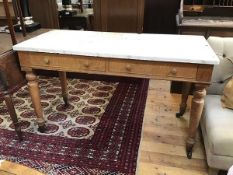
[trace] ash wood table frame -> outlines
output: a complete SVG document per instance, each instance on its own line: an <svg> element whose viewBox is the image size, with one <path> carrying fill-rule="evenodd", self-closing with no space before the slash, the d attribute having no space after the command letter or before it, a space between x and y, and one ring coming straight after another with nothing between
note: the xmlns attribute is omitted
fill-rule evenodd
<svg viewBox="0 0 233 175"><path fill-rule="evenodd" d="M37 77L33 72L34 69L52 70L59 71L59 74L61 82L63 99L66 105L68 104L68 98L66 78L66 72L74 72L120 76L134 77L156 79L171 80L194 83L195 85L195 90L192 102L189 127L188 136L186 143L186 149L188 158L192 158L192 151L196 138L196 134L203 108L204 102L204 98L206 94L206 88L210 83L213 67L213 65L184 63L165 62L155 61L140 61L129 59L108 58L98 57L77 56L73 55L52 54L48 53L30 52L19 51L18 53L21 67L22 70L26 72L26 78L28 81L28 85L33 104L37 117L37 122L39 126L39 131L44 132L46 122L43 117L43 113L40 101L40 95ZM183 92L180 108L180 116L185 112L188 93Z"/></svg>

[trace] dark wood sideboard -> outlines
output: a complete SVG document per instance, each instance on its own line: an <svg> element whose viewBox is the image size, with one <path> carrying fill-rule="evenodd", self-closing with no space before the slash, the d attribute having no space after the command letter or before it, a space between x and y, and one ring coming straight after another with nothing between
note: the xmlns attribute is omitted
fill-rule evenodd
<svg viewBox="0 0 233 175"><path fill-rule="evenodd" d="M232 1L222 0L224 1L207 0L209 1L203 0L195 1L185 0L181 0L180 8L179 12L176 16L176 20L178 32L180 34L203 35L206 39L210 36L215 36L232 37L233 35L233 5Z"/></svg>
<svg viewBox="0 0 233 175"><path fill-rule="evenodd" d="M210 21L217 24L216 25L207 23L205 23L207 24L199 22L201 19L197 17L191 17L184 19L183 18L183 23L179 23L179 17L177 14L177 29L179 34L196 35L201 35L207 38L210 36L216 36L229 37L233 37L233 17L231 18L226 18L229 20L228 25L221 24L221 20L222 21L226 20L223 18L218 18L214 21L215 18L214 17L210 18L206 18Z"/></svg>
<svg viewBox="0 0 233 175"><path fill-rule="evenodd" d="M142 33L143 29L144 4L144 0L95 0L94 3L94 29L98 31L117 32L131 32Z"/></svg>
<svg viewBox="0 0 233 175"><path fill-rule="evenodd" d="M42 28L58 29L59 27L58 12L57 8L57 4L56 0L28 0L29 2L29 6L31 14L33 17L35 21L40 23Z"/></svg>

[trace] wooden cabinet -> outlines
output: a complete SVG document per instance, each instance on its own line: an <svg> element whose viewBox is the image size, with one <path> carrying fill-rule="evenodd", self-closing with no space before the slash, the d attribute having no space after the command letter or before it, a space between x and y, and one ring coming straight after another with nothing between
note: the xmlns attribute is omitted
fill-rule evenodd
<svg viewBox="0 0 233 175"><path fill-rule="evenodd" d="M28 0L29 2L29 6L31 14L33 17L35 21L40 23L42 28L46 28L57 29L59 28L59 24L58 15L57 4L56 0Z"/></svg>
<svg viewBox="0 0 233 175"><path fill-rule="evenodd" d="M206 37L207 39L209 36L213 36L232 37L233 35L233 4L228 1L208 1L202 0L198 1L182 0L180 5L180 9L178 14L176 17L178 33L180 34L197 35L202 35Z"/></svg>
<svg viewBox="0 0 233 175"><path fill-rule="evenodd" d="M95 30L99 31L116 32L135 32L140 33L143 31L143 27L144 5L144 0L94 0L94 20Z"/></svg>
<svg viewBox="0 0 233 175"><path fill-rule="evenodd" d="M176 16L177 20L177 25L178 33L184 35L201 35L205 37L206 39L210 36L230 37L232 37L233 35L233 17L229 18L220 18L220 20L215 18L216 17L205 17L207 18L201 17L203 18L197 17L193 17L195 16L189 17L184 17L182 21L183 22L179 22L181 21L179 15ZM225 24L223 22L227 23L227 25L223 25Z"/></svg>

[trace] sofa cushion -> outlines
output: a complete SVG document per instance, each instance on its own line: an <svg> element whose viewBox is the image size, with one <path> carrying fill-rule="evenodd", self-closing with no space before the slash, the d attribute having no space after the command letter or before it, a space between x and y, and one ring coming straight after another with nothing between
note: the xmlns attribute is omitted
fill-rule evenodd
<svg viewBox="0 0 233 175"><path fill-rule="evenodd" d="M224 108L228 108L233 109L233 78L232 76L231 81L230 79L224 88L223 95L221 99L222 105Z"/></svg>
<svg viewBox="0 0 233 175"><path fill-rule="evenodd" d="M203 117L202 121L206 130L206 133L211 152L216 155L227 156L233 156L233 110L221 107L221 96L217 95L207 95L205 101L205 109L203 113Z"/></svg>
<svg viewBox="0 0 233 175"><path fill-rule="evenodd" d="M212 82L211 86L207 89L207 93L210 94L217 94L219 95L223 93L223 90L225 85L229 79L233 74L233 48L232 50L233 42L233 38L228 37L230 38L214 37L210 37L209 36L208 41L210 45L214 51L218 56L220 60L220 64L214 66L212 78Z"/></svg>

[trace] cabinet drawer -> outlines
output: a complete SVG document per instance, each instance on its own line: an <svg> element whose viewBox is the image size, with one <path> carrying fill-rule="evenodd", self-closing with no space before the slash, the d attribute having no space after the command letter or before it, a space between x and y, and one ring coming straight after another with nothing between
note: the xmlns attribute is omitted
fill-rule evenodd
<svg viewBox="0 0 233 175"><path fill-rule="evenodd" d="M150 62L133 61L115 60L111 60L109 63L109 70L110 72L131 74L146 75L161 75L163 70L165 69L166 64L153 64L152 66Z"/></svg>
<svg viewBox="0 0 233 175"><path fill-rule="evenodd" d="M117 73L126 74L130 75L131 74L150 76L160 76L165 78L174 77L181 78L185 78L196 79L197 65L193 64L187 64L181 63L183 64L175 63L165 63L157 62L159 63L147 61L131 61L125 60L127 61L121 60L111 60L109 63L109 72Z"/></svg>
<svg viewBox="0 0 233 175"><path fill-rule="evenodd" d="M197 65L193 64L189 64L181 63L183 64L175 63L170 63L172 64L168 64L166 69L165 71L165 75L168 77L187 78L194 79L196 78L197 69Z"/></svg>
<svg viewBox="0 0 233 175"><path fill-rule="evenodd" d="M106 64L105 60L99 58L82 56L74 56L68 55L70 56L55 54L34 53L30 53L25 57L20 59L21 66L25 66L35 68L59 69L67 70L76 72L79 71L99 71L104 72L106 69Z"/></svg>

